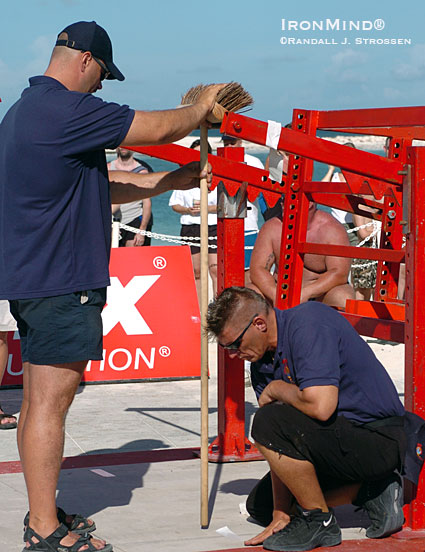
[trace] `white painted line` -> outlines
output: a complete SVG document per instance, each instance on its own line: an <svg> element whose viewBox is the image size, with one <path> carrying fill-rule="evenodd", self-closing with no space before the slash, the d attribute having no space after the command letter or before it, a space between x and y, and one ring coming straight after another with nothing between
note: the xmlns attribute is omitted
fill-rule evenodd
<svg viewBox="0 0 425 552"><path fill-rule="evenodd" d="M116 477L115 475L102 469L91 469L90 471L102 477L108 478L111 477Z"/></svg>

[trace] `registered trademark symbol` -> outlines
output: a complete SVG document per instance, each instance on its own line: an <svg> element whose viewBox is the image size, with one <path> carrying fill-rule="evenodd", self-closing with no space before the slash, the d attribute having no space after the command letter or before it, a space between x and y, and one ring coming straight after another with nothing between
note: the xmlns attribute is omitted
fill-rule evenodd
<svg viewBox="0 0 425 552"><path fill-rule="evenodd" d="M385 26L385 23L383 19L376 19L374 22L374 28L377 30L383 30Z"/></svg>
<svg viewBox="0 0 425 552"><path fill-rule="evenodd" d="M159 353L162 357L167 358L171 353L170 348L166 346L161 346L159 349Z"/></svg>
<svg viewBox="0 0 425 552"><path fill-rule="evenodd" d="M165 268L167 265L166 259L162 257L158 256L153 259L153 263L154 267L161 270Z"/></svg>

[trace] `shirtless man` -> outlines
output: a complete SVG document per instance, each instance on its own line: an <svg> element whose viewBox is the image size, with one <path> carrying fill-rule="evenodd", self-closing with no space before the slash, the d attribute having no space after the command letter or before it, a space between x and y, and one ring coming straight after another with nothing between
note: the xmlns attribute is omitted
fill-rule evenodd
<svg viewBox="0 0 425 552"><path fill-rule="evenodd" d="M300 303L305 302L311 299L330 305L344 308L346 299L354 299L354 292L352 287L347 283L352 259L321 255L305 254L304 259L304 266L301 296ZM280 255L282 224L281 218L275 217L266 222L262 227L256 241L252 256L250 269L253 286L249 286L263 294L271 304L275 304L277 277ZM330 214L318 209L314 202L310 202L308 220L307 235L306 242L339 245L349 245L347 234L343 226ZM275 266L274 273L269 272L274 264Z"/></svg>

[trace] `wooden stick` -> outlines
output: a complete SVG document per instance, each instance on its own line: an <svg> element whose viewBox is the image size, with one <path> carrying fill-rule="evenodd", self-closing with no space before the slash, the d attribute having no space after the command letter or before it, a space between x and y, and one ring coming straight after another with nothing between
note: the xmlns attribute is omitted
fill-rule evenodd
<svg viewBox="0 0 425 552"><path fill-rule="evenodd" d="M208 305L208 185L206 179L202 179L200 183L201 193L200 211L201 217L201 224L200 233L201 239L200 258L201 270L200 274L201 292L201 303L200 307L201 319L201 528L207 528L209 523L208 514L208 339L204 330L206 322L206 317ZM202 123L200 137L200 162L201 170L206 170L208 162L208 129L206 125Z"/></svg>

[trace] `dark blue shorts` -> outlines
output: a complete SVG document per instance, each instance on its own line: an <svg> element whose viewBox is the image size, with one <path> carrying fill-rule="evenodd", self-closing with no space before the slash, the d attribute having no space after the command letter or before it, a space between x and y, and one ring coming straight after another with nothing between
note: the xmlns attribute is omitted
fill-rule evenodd
<svg viewBox="0 0 425 552"><path fill-rule="evenodd" d="M11 313L17 322L21 343L22 361L38 365L50 365L92 360L102 360L103 348L103 338L101 313L106 301L106 288L102 288L83 292L77 292L53 297L10 300L10 307Z"/></svg>

